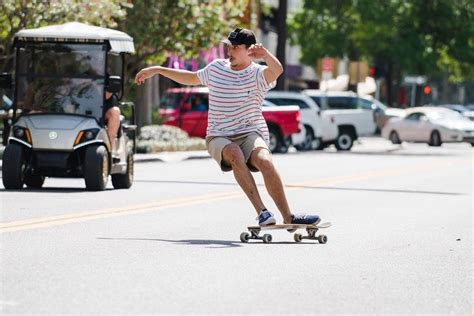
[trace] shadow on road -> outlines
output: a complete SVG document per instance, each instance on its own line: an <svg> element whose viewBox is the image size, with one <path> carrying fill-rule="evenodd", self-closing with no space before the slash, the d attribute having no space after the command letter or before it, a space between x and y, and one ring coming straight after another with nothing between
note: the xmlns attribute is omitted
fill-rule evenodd
<svg viewBox="0 0 474 316"><path fill-rule="evenodd" d="M405 190L383 189L359 188L355 188L333 187L311 186L291 185L286 185L286 187L294 188L315 189L320 190L355 191L381 192L382 193L398 193L421 194L445 195L459 196L466 195L462 193L444 192L429 191L411 190Z"/></svg>
<svg viewBox="0 0 474 316"><path fill-rule="evenodd" d="M186 245L203 246L209 246L207 248L215 249L222 248L230 248L241 247L245 245L264 245L268 246L274 244L272 245L290 244L299 245L312 244L319 244L312 242L301 242L297 243L293 242L272 242L268 244L264 244L262 241L251 242L244 244L239 241L214 240L202 239L175 240L161 239L137 238L117 238L101 237L96 238L102 240L111 240L134 241L151 241L166 242L170 243Z"/></svg>
<svg viewBox="0 0 474 316"><path fill-rule="evenodd" d="M193 184L200 185L209 185L228 186L237 186L239 185L235 182L236 183L216 182L195 181L186 181L180 180L182 181L174 180L142 180L134 179L134 182L149 183L160 183L181 184L188 184L195 185Z"/></svg>
<svg viewBox="0 0 474 316"><path fill-rule="evenodd" d="M187 245L205 245L210 246L214 245L216 247L205 247L208 248L221 248L238 247L242 247L241 243L236 241L214 240L201 239L189 240L171 240L161 239L139 238L115 238L99 237L96 239L103 240L111 240L134 241L151 241L166 242Z"/></svg>
<svg viewBox="0 0 474 316"><path fill-rule="evenodd" d="M457 153L435 152L407 152L399 151L399 148L394 150L376 151L362 150L340 151L326 151L322 152L323 154L344 155L357 155L378 156L387 156L410 157L446 157L457 156Z"/></svg>
<svg viewBox="0 0 474 316"><path fill-rule="evenodd" d="M459 196L466 195L462 193L446 192L429 191L413 190L407 190L385 189L361 188L330 187L316 186L311 186L293 185L289 184L284 187L291 188L316 189L319 190L330 190L353 191L366 191L370 192L393 193L399 193L422 194L445 195ZM210 182L200 181L192 181L155 180L134 180L135 182L152 183L161 183L178 184L201 185L235 186L239 187L237 183ZM257 183L260 186L264 184Z"/></svg>

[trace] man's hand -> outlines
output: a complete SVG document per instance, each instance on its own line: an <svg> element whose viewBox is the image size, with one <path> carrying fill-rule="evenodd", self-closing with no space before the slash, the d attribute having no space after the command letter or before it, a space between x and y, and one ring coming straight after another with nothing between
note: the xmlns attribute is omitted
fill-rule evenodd
<svg viewBox="0 0 474 316"><path fill-rule="evenodd" d="M271 54L261 43L257 43L259 44L254 44L249 47L248 52L248 56L258 59L263 59L268 66L264 69L264 76L268 84L274 81L283 73L283 69L281 64L276 57Z"/></svg>
<svg viewBox="0 0 474 316"><path fill-rule="evenodd" d="M145 80L151 77L157 73L157 71L151 67L147 68L145 68L139 71L136 76L135 78L135 82L138 86L139 85L143 84Z"/></svg>
<svg viewBox="0 0 474 316"><path fill-rule="evenodd" d="M248 50L248 56L249 56L256 59L262 59L268 55L268 51L265 49L261 43L257 43L250 46Z"/></svg>

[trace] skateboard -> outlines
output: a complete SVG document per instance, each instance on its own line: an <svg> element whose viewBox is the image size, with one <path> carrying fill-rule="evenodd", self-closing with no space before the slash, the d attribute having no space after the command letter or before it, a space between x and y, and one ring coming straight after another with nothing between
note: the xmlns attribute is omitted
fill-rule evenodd
<svg viewBox="0 0 474 316"><path fill-rule="evenodd" d="M243 243L247 243L251 239L256 239L261 240L265 243L270 243L272 240L272 234L264 234L263 236L259 236L259 233L263 230L291 229L297 230L298 229L305 229L308 235L306 236L299 233L294 234L294 242L300 242L304 239L317 240L319 243L324 244L327 242L327 235L315 235L319 229L327 228L331 226L331 222L327 222L319 224L315 225L295 224L281 224L277 225L257 226L251 226L247 227L249 232L244 232L240 234L240 239Z"/></svg>

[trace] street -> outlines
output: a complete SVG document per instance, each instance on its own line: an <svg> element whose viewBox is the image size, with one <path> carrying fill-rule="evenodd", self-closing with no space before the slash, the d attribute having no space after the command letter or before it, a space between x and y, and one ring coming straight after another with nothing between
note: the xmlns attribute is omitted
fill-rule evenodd
<svg viewBox="0 0 474 316"><path fill-rule="evenodd" d="M83 179L46 179L43 190L5 191L1 185L0 268L0 313L5 314L155 314L159 313L246 314L445 314L470 315L473 311L473 223L472 219L473 187L473 150L469 144L447 144L437 149L423 144L393 145L384 139L363 138L350 152L337 152L333 149L273 156L286 187L287 196L294 213L316 213L333 226L320 231L328 237L327 245L305 240L295 244L293 235L283 230L269 231L274 239L269 245L252 239L248 244L240 243L239 235L256 222L256 213L230 173L222 173L212 159L193 159L181 161L135 163L135 182L130 190L113 190L110 181L105 192L86 192ZM281 217L265 190L261 174L254 174L265 202L281 224Z"/></svg>

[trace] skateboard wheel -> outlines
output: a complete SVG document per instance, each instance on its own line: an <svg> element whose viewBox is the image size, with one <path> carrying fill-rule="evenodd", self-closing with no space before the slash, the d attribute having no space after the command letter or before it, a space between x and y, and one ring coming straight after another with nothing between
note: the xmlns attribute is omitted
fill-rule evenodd
<svg viewBox="0 0 474 316"><path fill-rule="evenodd" d="M294 235L294 241L297 242L301 242L303 238L301 237L303 237L302 234L296 233Z"/></svg>
<svg viewBox="0 0 474 316"><path fill-rule="evenodd" d="M248 242L250 238L250 234L246 232L243 232L242 234L241 232L240 239L243 243L247 243Z"/></svg>
<svg viewBox="0 0 474 316"><path fill-rule="evenodd" d="M272 240L272 236L269 234L264 234L263 237L263 242L266 243L270 243Z"/></svg>
<svg viewBox="0 0 474 316"><path fill-rule="evenodd" d="M325 235L322 235L318 236L318 239L319 243L323 244L327 243L327 236Z"/></svg>

